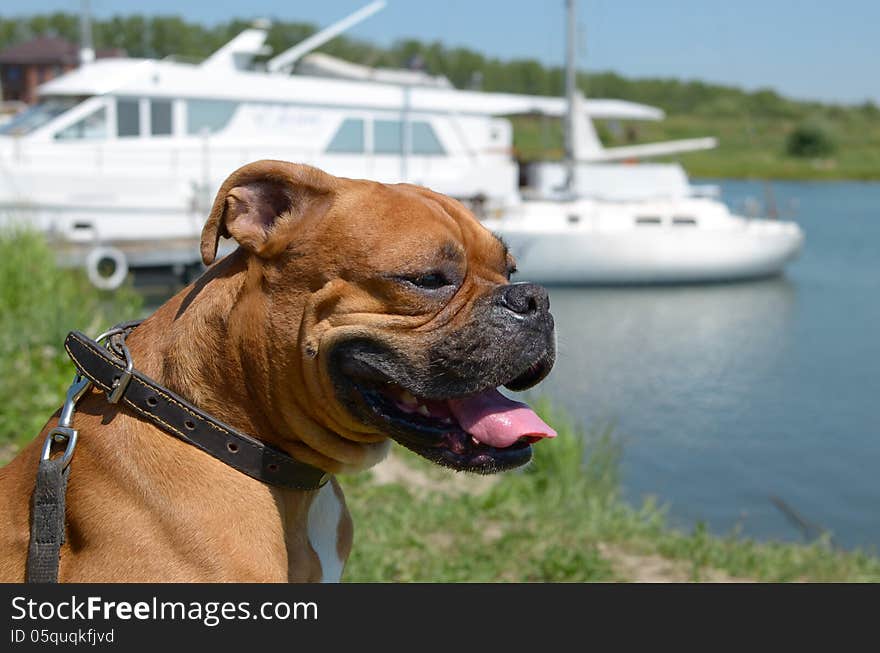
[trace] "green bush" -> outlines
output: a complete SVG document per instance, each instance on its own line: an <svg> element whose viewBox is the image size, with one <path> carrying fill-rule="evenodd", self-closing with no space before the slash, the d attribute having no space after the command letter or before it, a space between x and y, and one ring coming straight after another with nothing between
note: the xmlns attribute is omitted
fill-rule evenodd
<svg viewBox="0 0 880 653"><path fill-rule="evenodd" d="M117 322L137 317L141 306L140 298L130 289L125 287L113 293L95 290L81 270L61 269L55 264L53 253L40 235L26 230L14 229L0 233L0 403L0 447L11 444L20 445L34 438L51 415L61 406L65 391L74 376L74 369L62 345L68 331L76 329L93 336Z"/></svg>
<svg viewBox="0 0 880 653"><path fill-rule="evenodd" d="M816 122L807 122L799 125L790 133L786 141L786 151L791 156L803 158L812 158L827 157L834 153L836 146L835 142L828 128Z"/></svg>

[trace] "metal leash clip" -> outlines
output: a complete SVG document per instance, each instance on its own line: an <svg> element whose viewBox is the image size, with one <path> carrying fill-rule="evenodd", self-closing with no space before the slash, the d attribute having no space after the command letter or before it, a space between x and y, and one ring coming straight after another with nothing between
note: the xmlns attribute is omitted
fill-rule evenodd
<svg viewBox="0 0 880 653"><path fill-rule="evenodd" d="M62 470L70 464L75 448L78 434L77 430L72 428L72 420L76 404L81 397L88 391L92 384L90 380L77 374L68 390L58 423L48 434L42 450L41 460L49 460L53 443L67 443L61 461Z"/></svg>
<svg viewBox="0 0 880 653"><path fill-rule="evenodd" d="M122 396L129 384L132 376L133 368L133 360L130 352L125 342L126 331L130 330L130 323L125 323L103 333L96 338L97 343L107 339L108 343L108 349L114 353L124 358L126 363L126 368L119 377L114 378L112 389L107 394L107 398L109 402L113 404L117 403ZM124 336L119 338L116 336Z"/></svg>

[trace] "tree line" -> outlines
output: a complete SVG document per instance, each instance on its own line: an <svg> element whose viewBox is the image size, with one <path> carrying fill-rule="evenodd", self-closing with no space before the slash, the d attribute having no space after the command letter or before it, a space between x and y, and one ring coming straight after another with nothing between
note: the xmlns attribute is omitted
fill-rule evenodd
<svg viewBox="0 0 880 653"><path fill-rule="evenodd" d="M698 81L684 81L673 79L629 79L613 72L579 72L578 84L587 96L616 98L649 104L663 108L667 113L726 117L731 116L799 120L818 117L833 120L845 119L853 113L873 118L880 117L880 109L870 101L858 106L837 105L791 100L768 88L749 92L735 87ZM319 51L367 65L389 67L421 67L431 74L444 75L457 87L542 95L560 95L564 93L564 72L562 66L547 66L534 59L501 60L466 48L448 47L437 41L428 43L413 39L401 39L387 48L343 35L325 44ZM159 58L173 56L186 60L198 60L207 56L251 24L248 20L234 19L211 26L190 22L176 16L154 16L128 15L94 20L92 29L95 48L123 48L129 56ZM57 35L75 42L79 40L79 16L71 13L52 13L19 17L0 18L0 49L40 35ZM273 21L266 42L276 54L316 32L316 25L301 22Z"/></svg>

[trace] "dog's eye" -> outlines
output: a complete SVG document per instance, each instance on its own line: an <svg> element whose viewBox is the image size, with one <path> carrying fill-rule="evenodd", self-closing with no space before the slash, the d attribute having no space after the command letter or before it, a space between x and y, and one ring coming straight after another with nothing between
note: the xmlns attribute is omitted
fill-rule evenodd
<svg viewBox="0 0 880 653"><path fill-rule="evenodd" d="M409 279L410 283L420 288L429 289L437 289L449 285L450 282L442 272L433 272L415 277Z"/></svg>
<svg viewBox="0 0 880 653"><path fill-rule="evenodd" d="M429 272L426 274L420 274L416 276L402 278L403 280L412 285L423 290L435 290L446 287L452 283L442 272Z"/></svg>

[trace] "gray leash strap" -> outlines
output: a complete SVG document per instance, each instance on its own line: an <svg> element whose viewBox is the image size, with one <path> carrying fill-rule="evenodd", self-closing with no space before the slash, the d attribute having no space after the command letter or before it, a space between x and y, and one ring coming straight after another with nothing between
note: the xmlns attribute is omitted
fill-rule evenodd
<svg viewBox="0 0 880 653"><path fill-rule="evenodd" d="M91 382L77 375L69 389L56 426L50 430L44 443L37 472L32 499L32 515L26 577L27 583L58 583L60 549L65 540L65 505L67 485L70 472L70 464L76 445L78 434L72 423L76 402L91 388ZM52 449L54 444L64 444L62 457L51 459Z"/></svg>
<svg viewBox="0 0 880 653"><path fill-rule="evenodd" d="M70 468L64 465L61 459L42 459L39 464L33 498L31 530L27 564L27 583L58 583L58 576L60 550L65 538L65 497Z"/></svg>

